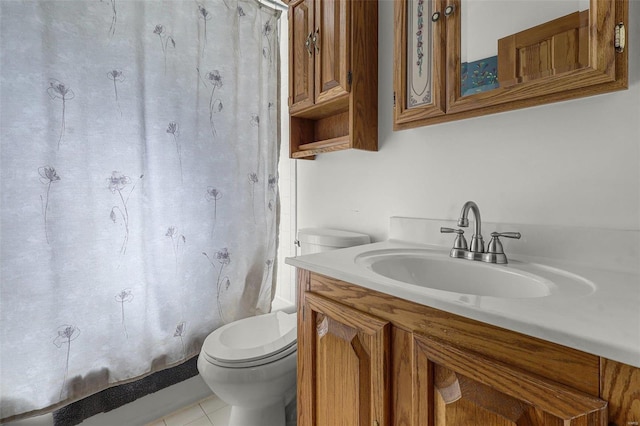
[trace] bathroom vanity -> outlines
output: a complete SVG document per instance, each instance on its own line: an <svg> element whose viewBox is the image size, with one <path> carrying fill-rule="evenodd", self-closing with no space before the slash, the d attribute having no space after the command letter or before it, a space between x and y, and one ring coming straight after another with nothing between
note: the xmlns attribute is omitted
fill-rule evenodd
<svg viewBox="0 0 640 426"><path fill-rule="evenodd" d="M465 424L486 425L631 425L640 420L640 369L583 352L386 295L302 269L299 273L300 307L298 330L298 425L461 425Z"/></svg>
<svg viewBox="0 0 640 426"><path fill-rule="evenodd" d="M593 291L570 294L555 289L547 296L513 297L475 296L430 289L424 290L379 276L357 260L370 253L393 252L399 250L430 250L446 252L446 248L390 239L385 242L286 260L298 268L298 425L454 425L471 424L481 426L522 425L568 425L631 426L640 423L640 327L638 320L638 274L633 270L620 274L589 269L582 270ZM399 236L392 219L391 238ZM518 272L518 256L514 254L513 271ZM421 223L422 228L432 227L433 223ZM420 235L414 229L406 235ZM493 264L490 268L510 268Z"/></svg>

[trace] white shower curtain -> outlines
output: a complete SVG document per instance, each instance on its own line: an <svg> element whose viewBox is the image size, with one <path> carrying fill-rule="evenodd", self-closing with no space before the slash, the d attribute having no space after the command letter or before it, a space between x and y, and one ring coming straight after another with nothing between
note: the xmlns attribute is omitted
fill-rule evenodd
<svg viewBox="0 0 640 426"><path fill-rule="evenodd" d="M30 0L0 2L1 175L0 236L1 261L0 314L0 421L51 409L109 387L179 363L197 354L206 335L227 321L270 311L277 228L278 62L278 13L251 0Z"/></svg>

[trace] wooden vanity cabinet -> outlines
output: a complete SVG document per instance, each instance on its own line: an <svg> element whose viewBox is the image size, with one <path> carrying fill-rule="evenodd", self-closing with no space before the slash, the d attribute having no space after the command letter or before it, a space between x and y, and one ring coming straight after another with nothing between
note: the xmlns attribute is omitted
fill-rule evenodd
<svg viewBox="0 0 640 426"><path fill-rule="evenodd" d="M636 426L640 425L640 368L636 368L628 365L602 358L601 363L601 398L608 401L609 422L609 426Z"/></svg>
<svg viewBox="0 0 640 426"><path fill-rule="evenodd" d="M383 425L388 424L388 365L390 324L373 316L339 305L310 293L305 297L302 326L305 334L304 350L298 354L303 358L299 374L307 379L300 382L300 394L303 399L298 407L299 424L320 425L354 425L369 426L374 424Z"/></svg>
<svg viewBox="0 0 640 426"><path fill-rule="evenodd" d="M419 31L409 30L408 8L411 2L406 0L394 0L394 130L399 130L467 118L626 89L628 85L628 48L616 49L616 26L621 23L628 29L628 0L591 0L589 9L552 20L496 40L497 64L495 71L479 70L481 76L488 72L485 80L496 84L474 93L462 93L462 80L474 76L470 69L467 75L463 72L461 45L462 25L469 22L470 17L463 18L465 3L461 0L422 0L418 3L424 8ZM421 77L411 81L408 73L416 59L408 53L409 37L419 37L419 48L424 49L418 58ZM423 81L429 81L427 95L414 98L410 88ZM439 18L431 23L432 14L439 14ZM425 35L430 27L429 38Z"/></svg>
<svg viewBox="0 0 640 426"><path fill-rule="evenodd" d="M535 425L562 425L566 426L589 425L607 425L605 401L505 364L427 337L414 336L415 358L416 394L428 396L417 400L419 424L429 424L432 418L437 425L455 425L472 424L480 426Z"/></svg>
<svg viewBox="0 0 640 426"><path fill-rule="evenodd" d="M373 151L377 151L377 96L378 90L377 67L378 5L377 0L291 0L289 4L288 16L289 28L289 101L290 123L290 158L312 158L319 153L354 148Z"/></svg>
<svg viewBox="0 0 640 426"><path fill-rule="evenodd" d="M631 426L640 423L640 369L604 359L596 356L417 304L304 270L298 270L299 300L298 327L298 426L356 425L451 426L467 425L482 426L526 425L531 426Z"/></svg>

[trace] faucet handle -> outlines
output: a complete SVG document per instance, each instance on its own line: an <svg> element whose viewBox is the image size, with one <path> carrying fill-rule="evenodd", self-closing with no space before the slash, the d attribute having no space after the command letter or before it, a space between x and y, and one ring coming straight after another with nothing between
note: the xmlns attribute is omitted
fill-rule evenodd
<svg viewBox="0 0 640 426"><path fill-rule="evenodd" d="M501 233L495 232L491 232L491 239L488 246L487 253L492 253L503 254L504 252L502 244L499 239L499 237L503 237L515 239L521 239L521 233L517 232L505 232Z"/></svg>
<svg viewBox="0 0 640 426"><path fill-rule="evenodd" d="M458 249L467 250L468 248L467 242L464 236L464 231L460 229L457 229L445 227L441 227L440 230L441 233L453 233L457 234L456 238L454 241L454 249Z"/></svg>
<svg viewBox="0 0 640 426"><path fill-rule="evenodd" d="M463 230L459 229L450 228L446 227L441 227L440 230L441 233L450 233L463 234L464 232Z"/></svg>
<svg viewBox="0 0 640 426"><path fill-rule="evenodd" d="M500 233L496 232L492 232L491 235L493 237L504 237L516 239L520 239L521 237L521 233L519 232L506 232Z"/></svg>

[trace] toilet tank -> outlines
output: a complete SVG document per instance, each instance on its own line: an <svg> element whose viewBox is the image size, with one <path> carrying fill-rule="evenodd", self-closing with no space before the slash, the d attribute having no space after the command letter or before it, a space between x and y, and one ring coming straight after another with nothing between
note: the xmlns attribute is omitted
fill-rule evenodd
<svg viewBox="0 0 640 426"><path fill-rule="evenodd" d="M366 244L371 242L370 236L365 234L341 230L322 228L306 228L298 231L298 239L302 255L308 254L319 253L337 249Z"/></svg>

